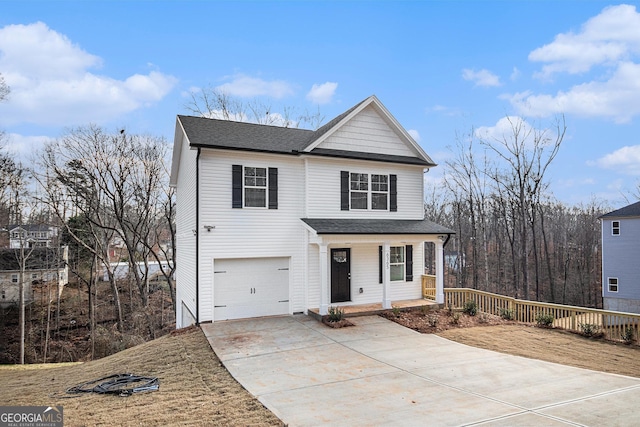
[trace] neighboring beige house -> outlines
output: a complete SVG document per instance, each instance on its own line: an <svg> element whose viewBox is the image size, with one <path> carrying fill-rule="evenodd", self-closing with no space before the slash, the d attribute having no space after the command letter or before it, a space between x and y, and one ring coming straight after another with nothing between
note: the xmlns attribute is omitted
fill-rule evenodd
<svg viewBox="0 0 640 427"><path fill-rule="evenodd" d="M28 256L26 260L24 281L27 287L25 291L25 300L32 301L34 287L40 285L48 285L57 290L59 296L68 280L68 250L66 246L61 248L38 248L28 249L24 251ZM19 300L20 268L20 249L0 249L0 305L18 304Z"/></svg>
<svg viewBox="0 0 640 427"><path fill-rule="evenodd" d="M443 266L443 245L454 231L424 219L424 173L436 165L432 160L375 96L371 96L315 131L184 116L177 116L170 185L177 189L177 291L176 324L178 328L201 322L315 311L325 316L330 306L377 304L389 309L394 301L422 299L421 277L425 267L425 243L435 243L435 265ZM436 303L444 302L442 267L436 269Z"/></svg>

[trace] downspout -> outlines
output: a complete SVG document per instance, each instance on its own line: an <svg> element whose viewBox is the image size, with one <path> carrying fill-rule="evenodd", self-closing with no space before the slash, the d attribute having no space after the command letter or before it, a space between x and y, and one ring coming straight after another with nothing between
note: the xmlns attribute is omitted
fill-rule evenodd
<svg viewBox="0 0 640 427"><path fill-rule="evenodd" d="M443 250L444 248L450 239L451 237L451 233L449 233L448 232L447 237L443 244ZM444 256L443 259L444 261Z"/></svg>
<svg viewBox="0 0 640 427"><path fill-rule="evenodd" d="M199 176L201 148L197 147L196 166L196 222L195 220L196 228L196 243L195 241L196 257L195 263L196 271L195 283L196 297L196 325L199 325L199 270L199 260L200 256L199 247L199 229L200 231L199 222L199 195L200 191L199 184Z"/></svg>

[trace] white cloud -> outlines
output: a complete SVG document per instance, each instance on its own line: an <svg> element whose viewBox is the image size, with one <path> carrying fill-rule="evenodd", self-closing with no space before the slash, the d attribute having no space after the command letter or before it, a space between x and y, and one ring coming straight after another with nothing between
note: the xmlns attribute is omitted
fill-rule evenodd
<svg viewBox="0 0 640 427"><path fill-rule="evenodd" d="M406 130L412 138L417 142L419 143L421 138L420 139L420 135L418 131L413 129Z"/></svg>
<svg viewBox="0 0 640 427"><path fill-rule="evenodd" d="M521 74L520 70L516 67L514 67L512 72L510 76L510 80L514 81L518 79L519 78Z"/></svg>
<svg viewBox="0 0 640 427"><path fill-rule="evenodd" d="M512 139L514 135L514 132L518 131L520 138L524 138L526 136L533 137L535 130L526 120L518 116L507 116L498 120L494 126L482 126L475 129L475 136L478 138L489 142L494 141L508 141ZM527 143L526 139L524 142Z"/></svg>
<svg viewBox="0 0 640 427"><path fill-rule="evenodd" d="M52 138L45 136L25 136L15 133L6 134L6 143L5 147L7 152L15 156L22 161L27 161L30 155L42 148L46 143L52 140Z"/></svg>
<svg viewBox="0 0 640 427"><path fill-rule="evenodd" d="M134 74L123 81L92 73L90 69L99 67L102 62L100 58L84 51L65 36L49 28L42 22L26 25L11 25L0 28L0 68L11 91L9 101L0 105L0 125L23 123L62 125L70 126L90 122L101 123L118 117L161 99L175 86L177 80L173 77L154 71L146 75Z"/></svg>
<svg viewBox="0 0 640 427"><path fill-rule="evenodd" d="M570 113L585 117L607 117L619 123L629 122L635 115L640 114L640 105L637 101L640 97L640 64L629 62L620 63L618 68L608 81L594 81L574 86L567 91L559 91L554 95L545 94L535 95L528 91L504 96L517 110L519 114L543 117L560 113Z"/></svg>
<svg viewBox="0 0 640 427"><path fill-rule="evenodd" d="M595 162L595 165L605 169L609 169L629 175L640 176L640 145L636 145L634 146L626 146L616 150L602 157Z"/></svg>
<svg viewBox="0 0 640 427"><path fill-rule="evenodd" d="M629 122L633 117L640 114L640 105L636 102L640 95L640 65L637 60L640 54L640 14L633 5L618 5L605 8L601 13L585 22L578 32L558 33L553 42L532 51L529 55L529 60L544 63L543 68L534 76L549 79L559 72L573 75L591 72L586 81L576 84L566 90L560 90L553 94L534 94L528 91L502 96L510 101L520 114L543 116L560 113L573 114L584 117L604 117L619 123Z"/></svg>
<svg viewBox="0 0 640 427"><path fill-rule="evenodd" d="M498 76L485 69L479 70L479 71L468 69L464 69L462 76L465 80L474 82L476 86L488 87L501 85L500 80Z"/></svg>
<svg viewBox="0 0 640 427"><path fill-rule="evenodd" d="M232 81L217 86L216 89L229 95L246 98L250 98L260 96L265 96L280 99L294 94L294 88L288 83L281 80L266 81L262 79L239 74L234 76Z"/></svg>
<svg viewBox="0 0 640 427"><path fill-rule="evenodd" d="M313 84L311 89L306 96L307 99L312 102L318 104L326 104L331 102L337 88L338 83L332 82L328 82L321 84Z"/></svg>
<svg viewBox="0 0 640 427"><path fill-rule="evenodd" d="M640 14L636 12L635 6L627 5L619 5L605 8L600 14L590 19L581 27L581 31L577 33L571 32L557 35L553 42L532 51L529 55L530 61L547 63L536 76L547 78L555 73L564 72L571 74L582 73L588 71L595 65L616 65L618 61L625 60L631 55L640 53Z"/></svg>

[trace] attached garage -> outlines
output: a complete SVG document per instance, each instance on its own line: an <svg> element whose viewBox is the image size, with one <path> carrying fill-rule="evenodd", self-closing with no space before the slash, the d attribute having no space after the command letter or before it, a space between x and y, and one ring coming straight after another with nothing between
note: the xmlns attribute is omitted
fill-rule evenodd
<svg viewBox="0 0 640 427"><path fill-rule="evenodd" d="M289 314L289 276L290 258L286 257L277 258L227 259L214 259L214 321L264 316Z"/></svg>

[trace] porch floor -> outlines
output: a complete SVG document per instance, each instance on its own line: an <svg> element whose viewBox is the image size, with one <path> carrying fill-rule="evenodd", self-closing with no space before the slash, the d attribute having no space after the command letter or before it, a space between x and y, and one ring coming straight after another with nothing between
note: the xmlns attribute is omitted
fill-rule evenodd
<svg viewBox="0 0 640 427"><path fill-rule="evenodd" d="M386 311L390 311L393 309L385 309L382 307L382 303L375 303L371 304L365 304L345 306L340 306L340 308L344 310L344 317L350 317L361 316L379 314ZM429 309L435 309L442 308L443 305L439 304L432 300L424 299L416 299L412 300L392 301L392 307L402 310L407 310L411 308L417 308L425 306L429 306ZM308 310L308 315L320 321L322 317L319 313L319 308L312 308Z"/></svg>

